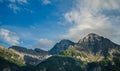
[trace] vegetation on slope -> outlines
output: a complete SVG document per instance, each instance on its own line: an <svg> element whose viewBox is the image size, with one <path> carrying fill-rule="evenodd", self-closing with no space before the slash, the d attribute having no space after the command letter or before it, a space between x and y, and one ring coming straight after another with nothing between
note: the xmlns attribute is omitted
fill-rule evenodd
<svg viewBox="0 0 120 71"><path fill-rule="evenodd" d="M0 59L4 59L9 61L10 62L11 62L20 66L25 66L25 63L23 59L19 57L20 56L16 54L12 51L7 49L2 46L0 46Z"/></svg>
<svg viewBox="0 0 120 71"><path fill-rule="evenodd" d="M84 64L83 63L79 61L69 57L59 56L55 56L51 57L48 59L39 64L36 68L36 71L83 71L84 67L83 69L84 65L83 67Z"/></svg>

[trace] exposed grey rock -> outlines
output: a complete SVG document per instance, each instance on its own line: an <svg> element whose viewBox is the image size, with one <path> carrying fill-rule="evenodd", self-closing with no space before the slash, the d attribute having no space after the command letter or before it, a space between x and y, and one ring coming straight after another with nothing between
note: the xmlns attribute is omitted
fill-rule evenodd
<svg viewBox="0 0 120 71"><path fill-rule="evenodd" d="M61 40L58 44L57 42L54 47L48 52L53 55L55 54L58 54L62 52L67 49L70 45L74 45L75 43L69 40L65 39Z"/></svg>

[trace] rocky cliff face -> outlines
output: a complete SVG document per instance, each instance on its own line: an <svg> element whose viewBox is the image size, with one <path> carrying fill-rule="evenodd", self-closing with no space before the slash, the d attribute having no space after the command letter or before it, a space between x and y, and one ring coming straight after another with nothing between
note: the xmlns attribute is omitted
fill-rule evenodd
<svg viewBox="0 0 120 71"><path fill-rule="evenodd" d="M56 54L60 53L67 49L70 45L74 45L74 42L71 41L66 39L61 40L58 44L57 42L54 47L48 52L53 55Z"/></svg>

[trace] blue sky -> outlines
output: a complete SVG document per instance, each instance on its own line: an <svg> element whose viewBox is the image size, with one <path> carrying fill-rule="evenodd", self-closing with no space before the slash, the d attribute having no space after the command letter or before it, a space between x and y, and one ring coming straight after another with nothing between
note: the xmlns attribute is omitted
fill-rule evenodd
<svg viewBox="0 0 120 71"><path fill-rule="evenodd" d="M54 46L54 44L62 39L69 39L75 42L76 42L81 38L89 33L93 32L106 37L119 44L120 44L120 33L119 29L120 25L120 1L118 0L105 0L107 1L101 0L92 0L94 1L88 0L41 0L0 0L0 45L2 45L6 47L8 47L12 45L16 45L25 47L30 48L40 48L46 50L48 50Z"/></svg>

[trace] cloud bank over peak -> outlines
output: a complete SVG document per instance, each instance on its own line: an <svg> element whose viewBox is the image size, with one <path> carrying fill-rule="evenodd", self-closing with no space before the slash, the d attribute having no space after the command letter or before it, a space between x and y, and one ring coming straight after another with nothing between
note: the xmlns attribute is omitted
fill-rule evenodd
<svg viewBox="0 0 120 71"><path fill-rule="evenodd" d="M72 10L65 13L64 16L67 22L73 24L73 26L67 31L69 32L61 37L66 38L73 40L74 41L78 41L78 38L80 38L92 32L92 33L96 33L103 36L110 38L115 42L120 43L117 39L120 39L119 34L120 36L119 26L120 28L120 15L116 16L117 15L108 16L102 12L105 11L109 11L107 12L115 10L118 11L115 13L120 12L120 0L76 0L75 5L72 9Z"/></svg>

